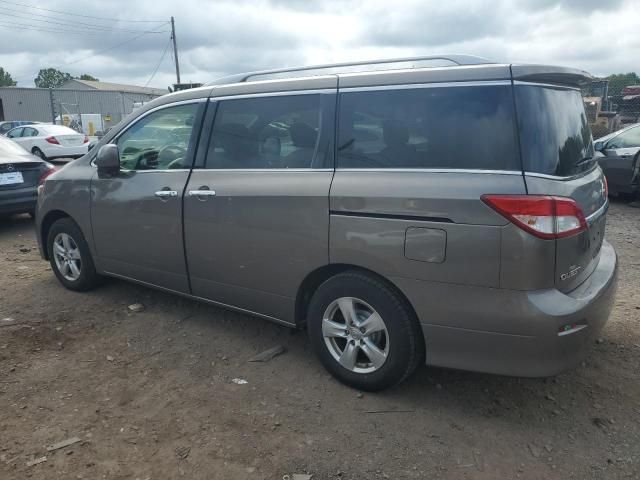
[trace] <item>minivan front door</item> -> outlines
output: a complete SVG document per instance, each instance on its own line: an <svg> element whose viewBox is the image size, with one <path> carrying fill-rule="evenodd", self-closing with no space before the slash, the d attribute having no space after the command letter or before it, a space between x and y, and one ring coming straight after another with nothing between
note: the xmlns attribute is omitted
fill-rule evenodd
<svg viewBox="0 0 640 480"><path fill-rule="evenodd" d="M227 99L218 102L206 159L206 164L193 170L185 195L184 206L185 246L193 295L223 304L240 308L288 323L294 322L295 298L302 281L310 272L328 263L328 233L329 223L328 196L333 173L331 124L335 103L335 88L320 92Z"/></svg>
<svg viewBox="0 0 640 480"><path fill-rule="evenodd" d="M189 286L185 263L182 232L182 198L192 162L200 116L206 102L198 102L161 107L141 117L114 140L120 152L121 171L114 175L106 175L96 172L91 183L91 218L98 270L118 276L122 276L179 292L189 293Z"/></svg>

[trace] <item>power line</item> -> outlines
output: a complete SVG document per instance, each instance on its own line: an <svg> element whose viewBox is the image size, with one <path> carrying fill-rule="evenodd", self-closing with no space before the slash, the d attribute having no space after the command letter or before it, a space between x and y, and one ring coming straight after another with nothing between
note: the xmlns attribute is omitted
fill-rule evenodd
<svg viewBox="0 0 640 480"><path fill-rule="evenodd" d="M62 22L54 21L59 19L54 17L50 17L43 15L33 14L27 13L26 15L13 9L3 9L0 13L0 15L17 18L25 20L38 22L67 27L73 27L77 29L87 28L88 29L104 31L116 31L130 33L140 33L144 31L142 30L123 29L104 25L99 25L73 21L73 23L67 22ZM33 16L42 17L46 19L33 18ZM164 24L158 26L154 28L161 28ZM6 12L17 12L20 14L10 13ZM53 18L56 20L50 20ZM167 25L169 22L165 22Z"/></svg>
<svg viewBox="0 0 640 480"><path fill-rule="evenodd" d="M147 34L147 32L143 33L135 36L124 41L102 50L95 52L90 55L68 62L51 67L52 68L59 69L63 67L76 64L88 59L102 54L103 53L110 51L133 41ZM25 76L14 79L15 81L19 81L27 78L31 78L33 76Z"/></svg>
<svg viewBox="0 0 640 480"><path fill-rule="evenodd" d="M75 31L71 30L52 27L47 28L46 26L29 24L17 23L0 23L0 27L24 31L34 31L55 33L59 33L75 35L104 35L106 32L95 33L87 31Z"/></svg>
<svg viewBox="0 0 640 480"><path fill-rule="evenodd" d="M144 86L147 87L154 77L159 69L160 65L161 65L164 58L172 41L172 40L171 36L165 47L158 63L150 77L147 81Z"/></svg>
<svg viewBox="0 0 640 480"><path fill-rule="evenodd" d="M30 4L21 3L17 2L13 2L5 0L0 0L0 3L10 4L11 5L25 7L48 12L71 16L101 20L110 21L122 22L137 23L164 23L166 20L133 20L114 18L93 16L73 13L57 10L49 9Z"/></svg>

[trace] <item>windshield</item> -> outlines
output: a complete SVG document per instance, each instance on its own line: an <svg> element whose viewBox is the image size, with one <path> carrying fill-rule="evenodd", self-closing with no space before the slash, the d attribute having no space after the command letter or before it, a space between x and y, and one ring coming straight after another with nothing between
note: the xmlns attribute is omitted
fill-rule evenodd
<svg viewBox="0 0 640 480"><path fill-rule="evenodd" d="M591 132L584 109L583 101L579 91L567 88L526 85L516 85L515 90L524 171L559 176L572 176L590 169L595 160Z"/></svg>

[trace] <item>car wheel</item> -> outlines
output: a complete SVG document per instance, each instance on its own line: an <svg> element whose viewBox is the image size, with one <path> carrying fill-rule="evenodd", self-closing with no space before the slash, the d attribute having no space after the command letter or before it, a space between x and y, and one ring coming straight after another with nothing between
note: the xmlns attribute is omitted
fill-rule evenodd
<svg viewBox="0 0 640 480"><path fill-rule="evenodd" d="M34 147L32 151L33 154L46 161L47 159L46 155L38 148L36 147Z"/></svg>
<svg viewBox="0 0 640 480"><path fill-rule="evenodd" d="M340 381L352 387L367 391L377 391L394 386L409 377L424 358L424 341L420 327L414 314L403 298L389 285L373 276L354 271L336 275L321 285L315 293L310 303L307 322L309 335L313 349L327 370Z"/></svg>
<svg viewBox="0 0 640 480"><path fill-rule="evenodd" d="M101 278L97 273L86 241L80 229L72 219L68 218L56 220L49 230L47 238L47 250L51 267L59 281L68 289L78 291L86 291L99 285Z"/></svg>

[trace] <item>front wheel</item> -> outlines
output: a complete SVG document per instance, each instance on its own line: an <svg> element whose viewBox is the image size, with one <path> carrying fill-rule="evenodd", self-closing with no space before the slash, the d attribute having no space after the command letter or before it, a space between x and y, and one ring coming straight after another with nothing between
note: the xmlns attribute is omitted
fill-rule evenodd
<svg viewBox="0 0 640 480"><path fill-rule="evenodd" d="M345 272L328 280L319 287L311 301L307 320L310 339L314 350L327 370L341 382L358 389L368 391L376 391L391 387L401 382L413 373L424 357L424 343L421 330L415 316L402 297L386 283L373 276L358 272Z"/></svg>
<svg viewBox="0 0 640 480"><path fill-rule="evenodd" d="M59 281L68 289L78 291L86 291L100 284L101 278L97 273L86 241L80 229L72 219L68 218L56 220L49 230L47 238L47 250L51 267Z"/></svg>

